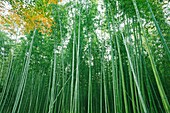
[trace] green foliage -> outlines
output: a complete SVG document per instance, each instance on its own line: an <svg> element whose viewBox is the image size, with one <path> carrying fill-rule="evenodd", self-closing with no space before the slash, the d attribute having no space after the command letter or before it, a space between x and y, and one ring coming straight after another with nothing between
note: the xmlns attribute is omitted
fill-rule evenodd
<svg viewBox="0 0 170 113"><path fill-rule="evenodd" d="M169 25L165 21L161 4L152 0L131 0L107 0L102 3L98 1L74 2L76 1L69 2L63 5L55 4L50 4L51 12L48 16L54 20L52 24L50 33L42 33L40 29L31 30L29 33L25 34L25 38L20 38L18 42L14 43L6 34L0 32L0 77L3 78L0 83L0 113L87 113L165 113L169 113L169 102L170 98L168 94L170 93L169 87L170 73L168 69L170 68L168 48L170 43L168 31ZM43 9L45 5L41 7L43 0L38 0L34 5Z"/></svg>

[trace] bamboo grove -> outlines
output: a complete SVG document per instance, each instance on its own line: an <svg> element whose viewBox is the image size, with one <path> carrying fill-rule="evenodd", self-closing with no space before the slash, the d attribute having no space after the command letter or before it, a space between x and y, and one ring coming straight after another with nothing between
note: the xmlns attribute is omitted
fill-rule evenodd
<svg viewBox="0 0 170 113"><path fill-rule="evenodd" d="M49 20L51 29L44 33L36 26L25 33L26 38L15 35L17 39L11 39L1 28L0 37L0 113L170 113L170 63L170 25L166 22L166 18L164 12L164 6L170 2L163 3L158 0L82 0L78 1L70 1L65 4L57 4L51 3L49 10L51 11L49 16L53 21ZM32 1L38 4L44 1L38 0L40 2ZM25 0L20 2L27 4ZM44 26L42 28L49 28Z"/></svg>

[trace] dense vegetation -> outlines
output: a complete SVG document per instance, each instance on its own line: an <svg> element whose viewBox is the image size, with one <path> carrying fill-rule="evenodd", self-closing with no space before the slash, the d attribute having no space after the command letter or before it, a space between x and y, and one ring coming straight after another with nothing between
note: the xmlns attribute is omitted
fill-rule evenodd
<svg viewBox="0 0 170 113"><path fill-rule="evenodd" d="M11 16L7 18L1 17L3 28L0 33L0 113L170 113L170 61L170 26L167 21L164 9L168 10L168 2L164 3L157 0L89 0L71 1L63 4L54 0L40 0L34 1L18 0L9 0L8 3L12 6L15 13ZM16 25L20 28L24 26L24 30L16 31ZM16 37L11 39L11 35L4 33L7 31ZM20 37L19 34L23 34L26 36ZM26 4L26 8L22 7ZM34 10L34 14L30 13Z"/></svg>

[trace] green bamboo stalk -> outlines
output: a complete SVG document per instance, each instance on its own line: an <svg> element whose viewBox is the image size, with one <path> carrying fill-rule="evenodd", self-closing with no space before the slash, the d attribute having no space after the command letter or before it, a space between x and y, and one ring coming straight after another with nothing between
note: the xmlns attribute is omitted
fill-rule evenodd
<svg viewBox="0 0 170 113"><path fill-rule="evenodd" d="M73 36L73 40L72 45L73 43L72 56L72 67L71 80L71 89L70 102L70 113L73 113L73 94L74 86L73 88L74 84L74 73L75 69L74 71L75 65L74 67L75 63L75 50L76 36L76 18L74 15L74 22L73 27L74 25Z"/></svg>
<svg viewBox="0 0 170 113"><path fill-rule="evenodd" d="M79 6L79 12L80 10L79 15L78 30L78 35L77 50L77 58L76 71L76 75L75 88L74 97L75 95L74 99L75 103L74 102L75 106L75 112L73 113L79 113L79 105L80 107L79 98L79 70L80 56L80 34L81 30L80 32L81 22L81 9Z"/></svg>
<svg viewBox="0 0 170 113"><path fill-rule="evenodd" d="M28 111L28 113L32 112L31 111L31 108L33 99L33 95L34 85L34 80L35 76L34 78L32 73L31 75L31 79L32 79L31 83L31 87L30 90L31 88L30 101Z"/></svg>
<svg viewBox="0 0 170 113"><path fill-rule="evenodd" d="M133 66L129 52L128 48L127 47L126 41L124 37L123 33L121 33L125 47L127 54L128 59L133 75L135 84L137 88L140 101L142 105L144 112L147 113L147 111L145 103L143 99L142 95L139 84L137 80L136 74L135 74Z"/></svg>
<svg viewBox="0 0 170 113"><path fill-rule="evenodd" d="M88 113L92 113L92 82L91 77L92 79L91 70L91 61L92 63L91 56L91 42L90 40L89 49L89 78L88 91Z"/></svg>
<svg viewBox="0 0 170 113"><path fill-rule="evenodd" d="M20 84L18 88L16 99L12 110L12 113L15 113L16 112L19 101L21 98L20 98L22 94L24 91L23 87L27 78L27 75L29 67L30 59L33 45L34 37L36 30L36 28L33 33L32 39L28 53L28 55L26 61L26 62L23 73L22 72L22 76Z"/></svg>
<svg viewBox="0 0 170 113"><path fill-rule="evenodd" d="M101 65L101 72L100 73L101 75L100 75L100 113L102 113L103 112L103 101L102 101L102 97L103 97L103 90L102 90L103 89L102 86L103 86L103 74L102 74L102 69L103 69L102 65ZM102 57L101 57L101 64L102 64ZM102 55L101 55L102 56Z"/></svg>
<svg viewBox="0 0 170 113"><path fill-rule="evenodd" d="M88 48L88 63L89 61L88 68L88 72L89 70L88 76L89 74L88 81L88 104L87 113L92 113L93 109L93 105L92 101L93 103L92 98L92 63L91 65L92 61L92 55L91 50L92 52L91 48L92 50L92 37L89 37ZM87 17L86 20L87 24L85 25L87 25L87 29L85 33L86 33L87 36L91 35L89 33L90 30L93 30L89 28L88 30L88 24L89 26L88 22L90 17L88 16L90 16L88 6L88 4L86 4ZM86 2L88 2L87 0Z"/></svg>
<svg viewBox="0 0 170 113"><path fill-rule="evenodd" d="M123 97L125 106L125 112L128 113L129 112L128 109L127 99L126 94L126 89L125 85L124 74L122 65L122 61L120 49L119 41L117 35L116 37L116 41L118 52L119 59L120 71L122 82L121 80L122 84L123 91L123 95L124 99Z"/></svg>
<svg viewBox="0 0 170 113"><path fill-rule="evenodd" d="M113 79L112 83L113 87L112 85L113 91L114 105L114 112L117 113L117 109L116 102L117 101L116 94L116 86L117 88L116 80L117 78L115 76L115 72L114 59L113 45L112 40L113 40L112 36L113 38L110 28L109 20L111 19L107 18L108 23L108 28L110 36L110 40L109 41L111 48L111 63L112 71L111 69L112 73L112 81ZM108 18L109 12L109 11L107 11L107 16Z"/></svg>
<svg viewBox="0 0 170 113"><path fill-rule="evenodd" d="M41 81L40 81L42 78L39 78L40 75L38 74L38 78L37 78L38 80L37 80L37 83L36 83L38 86L37 86L38 87L38 90L37 89L36 102L35 102L35 112L38 113L39 98L41 98L39 97L40 94L39 94L40 92L39 91L40 91ZM40 79L40 80L39 80Z"/></svg>
<svg viewBox="0 0 170 113"><path fill-rule="evenodd" d="M102 71L103 79L103 83L104 97L105 111L105 113L109 113L108 105L107 100L108 102L107 97L108 99L107 95L107 91L106 80L105 65L104 54L104 49L105 41L103 41L102 44L102 65L101 63L102 67Z"/></svg>
<svg viewBox="0 0 170 113"><path fill-rule="evenodd" d="M152 106L154 107L151 107L150 112L153 112L158 113L157 108L155 104L156 103L154 99L153 98L153 92L151 90L151 86L149 80L149 76L147 72L147 68L146 63L144 58L143 57L143 62L142 62L144 66L144 72L146 76L146 85L148 93L149 101L150 106ZM151 82L151 84L152 84L152 83ZM158 103L159 105L159 102Z"/></svg>
<svg viewBox="0 0 170 113"><path fill-rule="evenodd" d="M169 60L170 62L170 51L168 46L163 35L159 25L156 19L151 7L148 0L146 0L147 4L148 7L150 12L155 25L158 32L160 36L162 44L163 44L165 51L167 54Z"/></svg>
<svg viewBox="0 0 170 113"><path fill-rule="evenodd" d="M134 90L133 83L132 76L129 64L128 67L130 79L130 87L131 93L132 103L133 113L136 113L136 107L135 103Z"/></svg>
<svg viewBox="0 0 170 113"><path fill-rule="evenodd" d="M125 112L128 113L129 112L128 107L127 101L126 92L125 82L123 69L122 62L121 54L120 49L119 41L117 35L117 33L115 31L116 31L114 27L114 30L116 37L116 43L118 52L119 62L120 70L121 80L123 91L123 96L125 107ZM110 17L113 19L111 20L113 27L115 24L113 17ZM110 7L109 6L107 10L110 10L112 16L113 16L112 12Z"/></svg>
<svg viewBox="0 0 170 113"><path fill-rule="evenodd" d="M114 43L115 57L115 63L114 61L115 69L115 84L116 84L115 88L116 86L115 90L116 98L115 96L116 100L116 105L115 106L117 110L117 112L121 112L121 108L119 103L120 103L121 100L122 102L122 98L120 94L119 95L119 90L120 92L121 88L119 88L119 83L118 85L119 81L119 80L118 76L119 78L118 71L118 63L117 58L118 60L117 56L118 58L118 54L116 42L116 38L114 39Z"/></svg>
<svg viewBox="0 0 170 113"><path fill-rule="evenodd" d="M146 35L143 27L142 24L138 8L136 2L136 0L132 0L136 13L138 20L139 23L141 28L142 28L142 32L144 33L144 40L146 44L146 48L149 55L149 57L152 67L154 74L155 79L157 84L158 89L161 97L164 108L167 113L170 112L170 105L168 101L164 90L162 84L157 70L156 65L154 61L154 59L149 46L148 43L147 38L146 40Z"/></svg>
<svg viewBox="0 0 170 113"><path fill-rule="evenodd" d="M117 33L115 32L115 28L114 30L115 34L116 36L115 35L116 39L116 43L118 52L119 62L120 70L121 80L123 91L123 96L125 107L125 112L128 113L129 112L128 107L127 101L126 92L125 82L123 69L122 62L121 54L120 49L119 41L117 35ZM111 21L113 26L114 26L114 21L113 16ZM112 15L113 15L110 6L109 9L106 10L110 10L111 14Z"/></svg>
<svg viewBox="0 0 170 113"><path fill-rule="evenodd" d="M55 42L54 47L54 55L53 68L53 72L52 83L51 92L51 96L49 108L48 113L52 113L54 108L53 102L54 102L55 93L55 89L56 75L56 62L57 52L56 54L57 47Z"/></svg>
<svg viewBox="0 0 170 113"><path fill-rule="evenodd" d="M143 85L143 80L144 82L143 78L142 70L141 66L142 68L141 64L143 64L139 62L141 62L140 56L141 58L140 51L140 47L142 46L141 43L139 45L139 40L137 39L139 39L141 35L139 33L139 38L136 32L135 28L131 28L133 29L134 42L134 46L131 46L132 52L130 53L129 51L129 53L131 56L132 61L134 69L136 73L137 78L139 86L141 90L141 95L145 95L145 93ZM141 112L143 111L142 108L143 110L141 103L139 103L138 98L137 96L136 98L136 102L138 107L137 108L139 113L139 108ZM128 38L132 39L129 32L130 30L129 28L130 24L129 24L130 22L128 18L127 17L127 21L126 25L127 23L127 28ZM145 102L146 102L145 100L145 96L143 96L144 103ZM134 53L135 55L132 54L133 50L136 52ZM132 45L131 40L129 43ZM135 67L136 65L136 69ZM134 20L133 21L134 23Z"/></svg>
<svg viewBox="0 0 170 113"><path fill-rule="evenodd" d="M64 106L65 98L65 86L64 88L65 80L65 76L64 63L64 49L63 44L64 46L64 41L62 32L62 28L61 21L59 13L58 12L59 21L60 33L60 37L62 41L61 43L62 47L61 45L62 48L61 53L61 57L62 61L61 59L62 69L62 88L63 86L62 95L62 113L66 112L64 111L65 109L64 108L65 104Z"/></svg>
<svg viewBox="0 0 170 113"><path fill-rule="evenodd" d="M46 99L45 108L44 113L47 113L48 112L48 108L49 104L48 106L50 98L48 97L50 97L50 93L51 83L52 79L51 81L52 75L51 77L53 69L52 67L53 65L53 60L51 60L50 70L49 75L50 75L48 83L48 87Z"/></svg>
<svg viewBox="0 0 170 113"><path fill-rule="evenodd" d="M13 59L13 55L12 55L8 68L8 72L6 78L6 79L3 90L2 91L1 98L0 99L0 103L1 107L0 108L0 112L2 112L5 102L6 98L7 100L7 95L4 94L8 94L11 84L10 80L12 79L10 78L14 78L12 77L14 76L10 77L10 73L12 70Z"/></svg>

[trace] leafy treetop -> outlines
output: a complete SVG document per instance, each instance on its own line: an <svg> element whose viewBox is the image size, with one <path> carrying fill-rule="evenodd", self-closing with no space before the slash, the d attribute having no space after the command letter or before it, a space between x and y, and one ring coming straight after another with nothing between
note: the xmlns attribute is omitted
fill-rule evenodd
<svg viewBox="0 0 170 113"><path fill-rule="evenodd" d="M40 32L45 33L50 33L51 31L51 27L53 20L50 16L51 12L51 9L50 4L58 4L57 0L39 0L37 1L33 4L23 3L25 2L13 0L13 2L7 2L9 3L2 1L0 3L0 12L2 12L4 11L6 6L5 4L11 5L13 7L10 9L8 9L8 14L0 13L0 24L1 24L3 29L15 34L17 33L16 28L22 28L22 33L27 33L35 28L38 29L39 29ZM62 0L60 0L61 3Z"/></svg>

